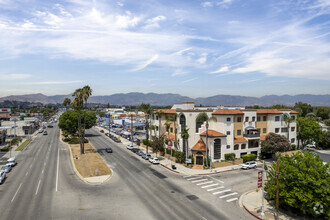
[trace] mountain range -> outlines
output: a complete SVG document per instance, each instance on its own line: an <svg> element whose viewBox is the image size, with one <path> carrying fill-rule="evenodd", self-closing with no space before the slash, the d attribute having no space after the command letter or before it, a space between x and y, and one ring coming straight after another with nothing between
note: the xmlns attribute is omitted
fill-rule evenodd
<svg viewBox="0 0 330 220"><path fill-rule="evenodd" d="M89 103L95 103L117 105L129 105L136 106L142 103L148 103L155 106L164 106L168 105L179 104L185 101L194 101L196 105L213 106L219 105L232 106L251 106L255 105L264 106L271 106L277 104L292 106L297 102L303 102L311 104L313 106L330 106L330 95L320 95L304 94L291 96L287 95L277 96L279 95L271 95L263 96L259 98L255 97L244 96L222 95L200 98L191 98L187 96L183 96L178 94L166 93L168 94L146 93L141 93L134 92L130 93L119 93L110 95L98 96L91 96L88 100ZM61 95L47 96L38 92L38 94L16 95L8 96L0 98L0 102L7 100L13 101L32 102L39 102L45 104L51 104L62 103L65 98L74 98L70 95Z"/></svg>

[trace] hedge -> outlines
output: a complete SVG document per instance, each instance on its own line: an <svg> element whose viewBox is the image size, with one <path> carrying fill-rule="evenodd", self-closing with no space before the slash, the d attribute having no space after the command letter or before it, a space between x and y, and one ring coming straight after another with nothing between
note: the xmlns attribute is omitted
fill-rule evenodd
<svg viewBox="0 0 330 220"><path fill-rule="evenodd" d="M229 160L234 161L235 159L235 153L228 153L226 154L225 155L225 160Z"/></svg>
<svg viewBox="0 0 330 220"><path fill-rule="evenodd" d="M242 158L244 163L249 161L253 161L256 160L257 156L258 155L252 154L244 154L246 155L242 155L241 158Z"/></svg>

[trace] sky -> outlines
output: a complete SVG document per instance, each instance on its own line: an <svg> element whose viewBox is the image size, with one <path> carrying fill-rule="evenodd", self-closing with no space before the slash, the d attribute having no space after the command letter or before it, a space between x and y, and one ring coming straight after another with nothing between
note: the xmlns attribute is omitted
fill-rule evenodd
<svg viewBox="0 0 330 220"><path fill-rule="evenodd" d="M176 93L194 98L211 96L223 94L261 97L265 95L330 94L330 0L215 0L211 1L193 0L96 0L92 1L76 0L0 0L0 96L42 93L46 95L70 94L76 89L88 85L93 89L93 95L107 95L134 92Z"/></svg>

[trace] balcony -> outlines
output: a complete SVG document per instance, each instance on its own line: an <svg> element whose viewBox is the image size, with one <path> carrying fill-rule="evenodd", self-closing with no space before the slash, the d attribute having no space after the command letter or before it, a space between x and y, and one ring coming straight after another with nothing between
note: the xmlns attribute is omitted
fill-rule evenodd
<svg viewBox="0 0 330 220"><path fill-rule="evenodd" d="M247 129L243 135L243 137L248 138L260 138L260 133L258 129Z"/></svg>

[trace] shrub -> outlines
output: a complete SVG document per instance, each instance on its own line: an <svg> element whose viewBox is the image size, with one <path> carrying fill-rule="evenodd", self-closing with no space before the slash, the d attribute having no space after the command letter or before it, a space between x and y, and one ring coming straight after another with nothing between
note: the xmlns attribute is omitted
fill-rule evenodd
<svg viewBox="0 0 330 220"><path fill-rule="evenodd" d="M229 160L234 161L235 159L235 153L228 153L226 154L225 155L225 160Z"/></svg>
<svg viewBox="0 0 330 220"><path fill-rule="evenodd" d="M63 142L68 142L72 139L67 137L61 140L65 141Z"/></svg>
<svg viewBox="0 0 330 220"><path fill-rule="evenodd" d="M10 147L4 147L0 149L0 151L6 152L10 150Z"/></svg>
<svg viewBox="0 0 330 220"><path fill-rule="evenodd" d="M16 145L23 139L20 138L16 138L11 141L11 145Z"/></svg>
<svg viewBox="0 0 330 220"><path fill-rule="evenodd" d="M172 150L172 156L175 156L176 154L176 152L173 148ZM171 154L171 150L170 149L166 149L166 153L169 154Z"/></svg>
<svg viewBox="0 0 330 220"><path fill-rule="evenodd" d="M294 144L291 145L291 150L296 150L296 145Z"/></svg>
<svg viewBox="0 0 330 220"><path fill-rule="evenodd" d="M255 160L257 157L257 155L253 154L244 154L246 155L242 155L241 158L242 158L244 163L246 162Z"/></svg>
<svg viewBox="0 0 330 220"><path fill-rule="evenodd" d="M191 164L194 164L194 157L192 156L188 157L191 159Z"/></svg>
<svg viewBox="0 0 330 220"><path fill-rule="evenodd" d="M209 168L210 166L210 159L208 157L208 163L207 165L206 158L204 158L204 169L206 166L206 164Z"/></svg>
<svg viewBox="0 0 330 220"><path fill-rule="evenodd" d="M67 143L72 144L79 144L79 138L77 137L72 137L70 141ZM84 143L88 143L88 139L85 138L84 141Z"/></svg>
<svg viewBox="0 0 330 220"><path fill-rule="evenodd" d="M151 147L152 145L152 143L149 139L147 143L147 141L145 138L143 141L142 139L142 143L147 146Z"/></svg>
<svg viewBox="0 0 330 220"><path fill-rule="evenodd" d="M181 163L185 163L185 153L181 152L176 152L175 157L176 155L177 161L177 162Z"/></svg>

